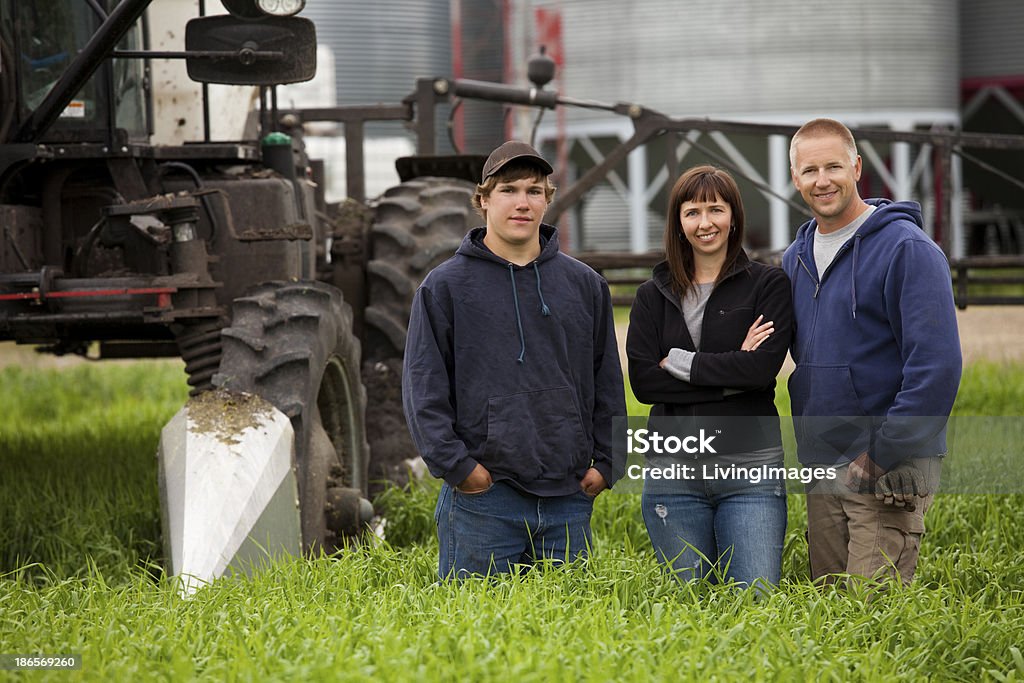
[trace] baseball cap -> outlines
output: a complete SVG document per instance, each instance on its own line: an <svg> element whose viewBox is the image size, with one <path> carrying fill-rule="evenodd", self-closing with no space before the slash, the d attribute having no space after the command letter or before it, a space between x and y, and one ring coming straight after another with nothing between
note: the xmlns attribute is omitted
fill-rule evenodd
<svg viewBox="0 0 1024 683"><path fill-rule="evenodd" d="M505 142L494 150L489 156L484 164L481 182L485 182L487 178L494 174L511 161L518 159L527 159L534 162L543 170L545 175L553 174L553 167L530 145L524 142L514 140Z"/></svg>

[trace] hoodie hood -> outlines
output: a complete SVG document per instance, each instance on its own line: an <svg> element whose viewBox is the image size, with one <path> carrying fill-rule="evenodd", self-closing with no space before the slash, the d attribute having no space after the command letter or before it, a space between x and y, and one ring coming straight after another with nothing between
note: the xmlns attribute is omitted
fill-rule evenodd
<svg viewBox="0 0 1024 683"><path fill-rule="evenodd" d="M792 247L802 271L796 276L810 276L818 288L832 269L832 265L842 257L847 250L852 251L852 265L850 269L850 308L853 319L857 319L857 291L858 265L862 240L881 231L893 223L899 222L906 227L907 221L921 228L923 224L921 205L912 201L902 201L896 202L886 199L864 199L866 204L876 207L874 211L847 242L841 247L819 282L813 256L814 239L818 225L816 219L811 219L799 228Z"/></svg>
<svg viewBox="0 0 1024 683"><path fill-rule="evenodd" d="M471 229L465 236L456 253L465 256L491 261L504 267L508 267L509 262L493 253L483 242L487 227L482 226ZM559 251L557 227L541 223L539 234L541 245L541 251L535 262L542 263L555 257ZM515 266L521 268L531 266Z"/></svg>
<svg viewBox="0 0 1024 683"><path fill-rule="evenodd" d="M877 207L875 211L857 231L854 235L863 237L882 229L888 224L898 220L907 220L923 228L922 210L919 203L912 201L895 201L884 199L868 199L864 200L866 204ZM801 245L801 251L813 243L813 236L818 226L816 219L811 219L805 223L798 229L794 245Z"/></svg>

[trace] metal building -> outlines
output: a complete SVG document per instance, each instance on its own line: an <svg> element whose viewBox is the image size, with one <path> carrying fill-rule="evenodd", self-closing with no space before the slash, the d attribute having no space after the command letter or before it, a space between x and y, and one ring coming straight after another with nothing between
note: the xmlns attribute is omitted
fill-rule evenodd
<svg viewBox="0 0 1024 683"><path fill-rule="evenodd" d="M335 2L331 0L308 0L302 15L316 23L318 43L329 47L334 53L334 73L338 105L355 105L380 102L397 102L412 90L415 76L449 73L451 60L451 26L448 2L408 0L378 0L366 3Z"/></svg>
<svg viewBox="0 0 1024 683"><path fill-rule="evenodd" d="M1024 134L1024 30L1024 4L1017 0L976 0L960 3L961 59L962 120L964 130ZM965 221L967 226L965 252L979 254L994 254L1024 251L1024 186L1018 181L1024 178L1024 160L1018 152L978 151L978 159L1005 172L1009 178L990 172L974 163L965 164L963 170L965 183L969 188Z"/></svg>
<svg viewBox="0 0 1024 683"><path fill-rule="evenodd" d="M441 76L502 82L506 75L505 14L508 4L491 0L381 0L371 3L341 3L330 0L308 0L303 16L315 21L319 44L333 52L334 102L305 104L309 106L360 105L382 103L397 104L414 90L416 78ZM464 102L455 107L439 106L436 134L438 153L485 153L502 142L511 126L501 105L478 102ZM399 182L393 167L394 158L414 153L413 138L400 123L369 123L366 127L366 186L370 197ZM329 182L328 195L332 200L344 197L344 138L337 136L311 140L312 152L327 159Z"/></svg>
<svg viewBox="0 0 1024 683"><path fill-rule="evenodd" d="M840 119L852 127L869 125L905 130L959 125L959 3L955 0L867 0L830 6L826 12L811 11L806 2L779 0L723 3L711 0L638 0L629 4L608 0L519 0L518 17L528 25L537 11L559 13L561 21L560 49L565 57L557 85L564 93L596 100L636 102L673 116L794 124L822 115ZM660 245L668 174L648 161L644 147L634 151L620 172L621 183L602 188L596 200L604 209L576 213L578 248L646 250ZM794 195L789 177L788 140L780 136L755 138L712 133L675 141L683 167L705 161L731 166L787 198ZM572 110L561 125L549 121L539 132L544 141L569 140L566 158L572 168L591 167L613 143L632 134L630 120L593 111ZM861 149L867 166L874 167L873 194L927 200L927 178L921 158L929 151L898 144ZM742 184L754 246L785 247L800 216L791 216L786 202L745 180ZM609 212L611 191L617 195L620 210Z"/></svg>
<svg viewBox="0 0 1024 683"><path fill-rule="evenodd" d="M386 0L364 3L335 2L331 0L308 0L302 16L315 22L319 45L333 52L333 74L335 102L303 105L360 105L382 103L398 103L413 90L416 77L451 73L451 25L448 1ZM370 197L399 182L393 165L395 157L413 154L412 140L400 123L367 123L365 132L366 188ZM311 154L325 158L329 200L336 200L345 197L344 137L338 136L309 139ZM318 77L329 77L321 72Z"/></svg>
<svg viewBox="0 0 1024 683"><path fill-rule="evenodd" d="M549 86L575 98L641 104L671 116L796 125L816 116L836 117L852 127L878 127L898 131L952 130L1024 133L1024 6L1020 0L860 0L817 11L796 0L634 0L387 0L363 5L310 0L304 14L316 22L320 41L334 51L336 103L400 102L420 76L448 76L526 85L526 60L543 44L559 65L556 81ZM863 142L860 150L866 164L861 194L921 201L930 230L942 205L953 204L951 254L998 249L1012 242L1016 211L1024 215L1024 185L988 172L965 155L952 159L953 196L941 196L934 151L925 144ZM556 164L564 188L633 132L628 118L586 109L562 109L537 121L535 110L468 101L438 115L438 152L484 153L507 137L527 138L536 129L538 142ZM751 246L783 248L802 219L802 203L790 184L787 137L693 132L660 140L662 147L672 146L682 167L709 161L731 169L739 178L747 208ZM643 251L660 245L666 196L672 177L651 147L637 149L561 223L572 249ZM397 182L392 166L394 156L413 152L413 141L399 124L368 126L367 185L371 195ZM984 151L978 159L1007 170L1006 176L1024 178L1024 163L1009 152ZM337 167L344 154L340 138L322 153ZM976 244L978 231L987 233L984 246ZM343 167L333 185L343 188Z"/></svg>

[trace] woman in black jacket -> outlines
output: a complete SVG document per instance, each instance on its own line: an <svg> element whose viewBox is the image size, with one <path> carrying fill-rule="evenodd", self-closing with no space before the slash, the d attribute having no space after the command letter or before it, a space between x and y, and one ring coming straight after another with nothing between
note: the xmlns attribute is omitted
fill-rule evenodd
<svg viewBox="0 0 1024 683"><path fill-rule="evenodd" d="M711 166L697 166L680 176L671 193L665 233L666 261L655 266L652 278L639 288L631 312L626 345L632 391L641 402L652 404L647 437L648 445L662 444L661 454L648 447L642 502L643 517L658 558L682 579L732 580L750 586L756 581L778 583L786 524L785 482L781 475L783 452L774 395L775 379L784 361L793 332L790 283L783 270L750 261L743 249L744 211L738 187L729 173Z"/></svg>

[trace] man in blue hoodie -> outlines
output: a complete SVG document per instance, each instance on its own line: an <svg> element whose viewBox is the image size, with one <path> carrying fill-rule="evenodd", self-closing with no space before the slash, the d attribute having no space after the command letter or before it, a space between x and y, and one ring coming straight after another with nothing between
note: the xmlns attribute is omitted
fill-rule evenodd
<svg viewBox="0 0 1024 683"><path fill-rule="evenodd" d="M593 269L559 251L557 229L541 222L555 190L549 179L553 167L525 142L509 141L495 149L487 160L472 202L487 224L469 231L455 255L428 274L414 296L404 360L402 398L412 438L433 476L444 479L435 512L440 549L439 576L443 579L468 575L509 572L543 558L564 562L586 556L591 541L590 524L593 499L612 483L611 418L625 415L624 391L608 285Z"/></svg>
<svg viewBox="0 0 1024 683"><path fill-rule="evenodd" d="M915 572L925 513L933 499L942 457L946 453L945 426L961 380L961 356L949 267L944 254L922 230L921 208L915 201L862 200L856 187L863 167L853 136L843 124L830 119L815 119L801 127L790 141L792 180L815 217L799 228L795 241L784 253L783 266L793 284L796 333L791 352L797 366L789 381L799 458L803 464L836 466L835 483L825 480L808 488L808 539L812 579L833 580L835 575L895 576L908 585Z"/></svg>

